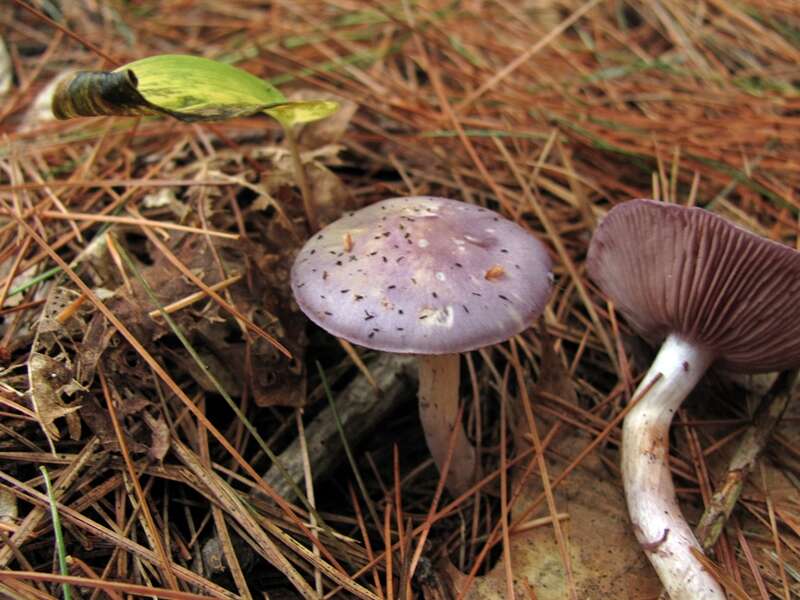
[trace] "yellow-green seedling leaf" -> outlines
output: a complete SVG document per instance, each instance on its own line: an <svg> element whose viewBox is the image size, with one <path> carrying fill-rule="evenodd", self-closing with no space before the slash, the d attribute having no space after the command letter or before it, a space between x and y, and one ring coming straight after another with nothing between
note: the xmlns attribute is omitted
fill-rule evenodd
<svg viewBox="0 0 800 600"><path fill-rule="evenodd" d="M314 121L325 118L337 111L339 107L339 103L332 100L312 100L310 101L292 101L265 109L265 112L280 122L283 126L289 126Z"/></svg>
<svg viewBox="0 0 800 600"><path fill-rule="evenodd" d="M184 121L219 120L257 114L272 106L285 104L287 100L276 87L250 73L227 64L204 58L186 55L157 55L132 62L111 72L95 71L78 71L59 85L53 98L52 109L57 118L64 119L79 116L89 116L165 114Z"/></svg>

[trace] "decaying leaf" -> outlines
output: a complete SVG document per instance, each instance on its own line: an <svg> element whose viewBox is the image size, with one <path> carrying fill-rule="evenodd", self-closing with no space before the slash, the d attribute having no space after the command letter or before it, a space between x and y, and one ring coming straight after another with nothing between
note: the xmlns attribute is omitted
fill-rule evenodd
<svg viewBox="0 0 800 600"><path fill-rule="evenodd" d="M64 334L65 328L61 320L65 310L77 299L79 295L69 289L62 286L54 286L48 295L47 299L37 326L38 342L50 348L51 344L49 343L51 338L44 334Z"/></svg>
<svg viewBox="0 0 800 600"><path fill-rule="evenodd" d="M88 401L81 406L79 413L89 430L97 437L104 448L112 452L119 452L119 442L109 413L106 406L95 401ZM140 441L131 434L123 420L122 426L127 448L131 453L140 455L149 452L151 440L147 437L144 442ZM121 400L118 390L121 386L114 380L108 388L115 406L120 409L125 407L125 402ZM141 415L147 415L146 411L141 411Z"/></svg>
<svg viewBox="0 0 800 600"><path fill-rule="evenodd" d="M83 324L83 320L78 317L80 306L78 294L56 282L51 286L37 326L27 364L30 395L33 408L42 427L51 442L60 439L61 435L55 421L63 416L66 420L71 439L79 439L81 430L80 419L74 413L79 406L66 403L63 398L84 389L75 377L72 363L64 351L64 345L71 343L73 335L79 332Z"/></svg>
<svg viewBox="0 0 800 600"><path fill-rule="evenodd" d="M80 406L76 404L68 405L62 399L62 395L71 395L83 388L73 379L71 371L60 362L44 354L31 352L28 362L28 368L31 398L35 412L40 423L50 439L56 441L60 439L61 435L54 422L57 418L66 417L71 439L80 439L80 421L74 413Z"/></svg>
<svg viewBox="0 0 800 600"><path fill-rule="evenodd" d="M201 553L203 564L208 573L215 575L225 572L227 568L225 560L224 550L222 546L222 543L218 537L211 537L203 544Z"/></svg>
<svg viewBox="0 0 800 600"><path fill-rule="evenodd" d="M83 339L79 345L76 360L76 379L84 386L88 387L93 382L96 366L103 353L108 346L116 331L102 314L95 313L84 333Z"/></svg>
<svg viewBox="0 0 800 600"><path fill-rule="evenodd" d="M209 121L248 116L266 112L286 126L323 118L336 111L338 105L334 102L321 100L294 102L288 101L279 90L267 82L243 70L224 63L197 56L168 54L148 57L125 65L113 71L78 71L73 73L57 87L52 103L52 112L59 120L82 116L134 116L162 114L184 121Z"/></svg>
<svg viewBox="0 0 800 600"><path fill-rule="evenodd" d="M307 174L312 190L318 220L321 225L330 223L341 217L344 212L355 207L355 201L350 190L334 172L320 162L315 161L307 167Z"/></svg>
<svg viewBox="0 0 800 600"><path fill-rule="evenodd" d="M156 418L145 412L144 415L145 420L151 432L151 442L147 452L148 458L156 462L162 462L169 450L170 444L170 432L169 427L163 418L160 416Z"/></svg>
<svg viewBox="0 0 800 600"><path fill-rule="evenodd" d="M177 217L179 221L184 221L191 211L188 205L181 201L177 198L175 189L166 187L163 187L152 193L146 194L142 200L142 207L146 209L163 208L167 208Z"/></svg>
<svg viewBox="0 0 800 600"><path fill-rule="evenodd" d="M169 449L169 429L166 423L163 419L157 419L152 432L152 441L148 451L148 457L152 460L159 462L163 461Z"/></svg>
<svg viewBox="0 0 800 600"><path fill-rule="evenodd" d="M108 304L153 354L167 359L206 391L216 392L217 388L208 377L209 373L235 398L248 387L255 402L260 405L303 405L302 372L292 370L292 364L266 340L246 330L214 301L206 297L170 315L201 357L203 367L199 366L176 339L165 320L147 316L156 307L137 278L131 278L131 292L122 284ZM248 264L253 270L250 277L245 277L225 289L225 294L243 315L286 345L295 355L299 355L305 340L305 322L291 302L288 293L288 271L292 245L266 252L265 245L233 240L215 240L212 247L203 237L175 235L169 242L170 249L183 264L209 286L223 279L215 254L221 261L226 273L234 274ZM139 267L141 276L152 290L162 307L196 294L198 287L181 275L163 254L157 252L152 255L153 265ZM121 387L127 387L126 381L136 381L139 386L152 379L138 355L126 344L108 349L108 373L118 375ZM103 339L103 331L92 333L92 339Z"/></svg>
<svg viewBox="0 0 800 600"><path fill-rule="evenodd" d="M202 546L201 554L203 563L208 572L212 574L220 574L229 570L223 545L219 537L211 536ZM243 570L249 569L256 559L255 554L251 546L244 542L240 536L234 532L231 532L231 540L235 555ZM271 593L270 598L275 597Z"/></svg>

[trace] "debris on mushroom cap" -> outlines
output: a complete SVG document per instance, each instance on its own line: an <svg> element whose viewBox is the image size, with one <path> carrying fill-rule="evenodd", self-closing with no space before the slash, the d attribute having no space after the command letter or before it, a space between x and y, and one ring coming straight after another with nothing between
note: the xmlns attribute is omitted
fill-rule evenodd
<svg viewBox="0 0 800 600"><path fill-rule="evenodd" d="M800 312L796 309L800 294L800 253L786 246L753 234L704 209L664 204L649 200L635 200L619 205L611 210L596 230L589 248L587 260L588 274L640 334L653 343L661 342L668 334L675 333L715 353L717 367L745 372L762 372L785 369L800 364Z"/></svg>
<svg viewBox="0 0 800 600"><path fill-rule="evenodd" d="M314 235L299 252L292 269L291 286L299 306L311 320L333 334L357 344L376 349L402 353L441 354L463 352L505 340L528 327L543 310L551 289L551 261L544 246L522 227L485 208L453 200L431 197L410 197L385 200L341 218ZM342 239L349 239L349 250L342 246Z"/></svg>

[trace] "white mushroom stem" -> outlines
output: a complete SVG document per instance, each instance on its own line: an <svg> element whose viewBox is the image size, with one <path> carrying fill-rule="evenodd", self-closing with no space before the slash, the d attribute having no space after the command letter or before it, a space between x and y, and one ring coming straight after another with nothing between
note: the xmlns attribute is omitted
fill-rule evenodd
<svg viewBox="0 0 800 600"><path fill-rule="evenodd" d="M420 417L429 449L441 474L448 453L451 432L455 430L452 455L446 480L446 486L453 495L457 496L466 491L475 482L477 473L477 458L475 449L466 436L462 423L458 418L459 400L459 380L460 358L457 354L419 356L419 397Z"/></svg>
<svg viewBox="0 0 800 600"><path fill-rule="evenodd" d="M725 600L726 596L717 582L692 553L692 549L703 552L679 507L668 462L669 452L669 427L678 408L700 379L713 360L712 354L672 334L665 341L634 397L644 394L624 420L622 448L622 473L628 508L636 536L658 575L671 600Z"/></svg>

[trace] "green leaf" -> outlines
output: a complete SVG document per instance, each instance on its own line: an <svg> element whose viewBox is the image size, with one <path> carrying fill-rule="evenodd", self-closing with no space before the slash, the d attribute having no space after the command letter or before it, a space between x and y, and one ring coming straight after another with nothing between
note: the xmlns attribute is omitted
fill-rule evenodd
<svg viewBox="0 0 800 600"><path fill-rule="evenodd" d="M277 120L284 126L289 126L318 120L329 116L338 110L339 106L338 102L330 100L314 100L310 101L303 101L289 102L265 109L265 112Z"/></svg>
<svg viewBox="0 0 800 600"><path fill-rule="evenodd" d="M223 63L204 58L184 55L159 55L136 61L116 71L131 70L138 80L138 90L148 102L177 116L201 120L215 120L256 114L268 106L287 100L279 90L265 81L245 71Z"/></svg>
<svg viewBox="0 0 800 600"><path fill-rule="evenodd" d="M268 111L284 125L305 122L327 116L337 109L336 103L328 101L290 102L271 84L245 71L224 63L200 57L184 55L157 55L136 61L110 72L100 71L80 71L73 74L58 86L53 98L52 109L56 118L65 119L80 116L120 116L165 114L184 121L206 121L248 116Z"/></svg>

